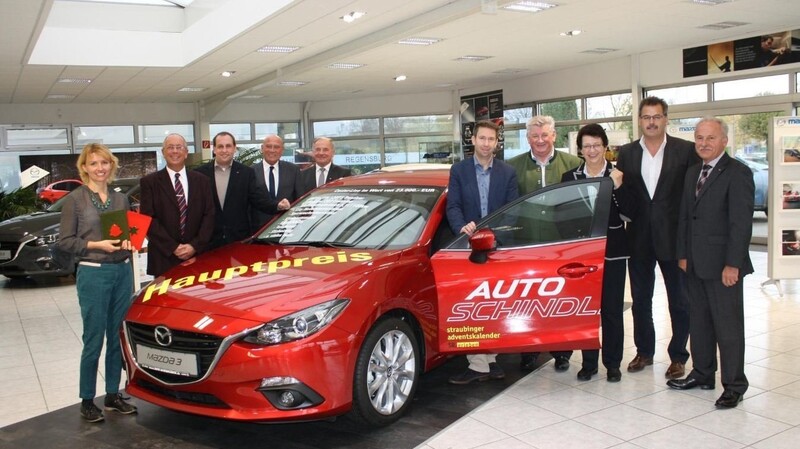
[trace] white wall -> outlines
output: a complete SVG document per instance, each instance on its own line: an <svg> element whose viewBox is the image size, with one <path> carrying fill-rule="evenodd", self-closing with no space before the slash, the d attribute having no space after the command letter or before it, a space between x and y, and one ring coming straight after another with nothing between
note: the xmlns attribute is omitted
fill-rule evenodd
<svg viewBox="0 0 800 449"><path fill-rule="evenodd" d="M74 124L79 125L132 124L186 123L195 121L195 107L193 103L160 103L156 104L0 104L0 124Z"/></svg>

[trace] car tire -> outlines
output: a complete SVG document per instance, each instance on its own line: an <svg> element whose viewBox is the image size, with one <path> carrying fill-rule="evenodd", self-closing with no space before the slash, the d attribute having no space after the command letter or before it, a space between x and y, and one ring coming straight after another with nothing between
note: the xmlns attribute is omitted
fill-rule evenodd
<svg viewBox="0 0 800 449"><path fill-rule="evenodd" d="M408 323L398 318L387 318L376 323L369 332L359 352L353 379L353 407L349 416L356 424L372 427L386 426L398 420L410 406L418 384L421 364L419 344L415 335Z"/></svg>

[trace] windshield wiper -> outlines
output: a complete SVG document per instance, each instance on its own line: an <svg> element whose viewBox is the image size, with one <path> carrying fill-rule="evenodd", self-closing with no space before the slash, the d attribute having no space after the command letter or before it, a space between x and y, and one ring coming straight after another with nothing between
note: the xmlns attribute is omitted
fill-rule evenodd
<svg viewBox="0 0 800 449"><path fill-rule="evenodd" d="M314 247L331 247L329 248L354 247L356 244L346 242L330 241L298 241L300 242L283 243L289 245L306 245Z"/></svg>

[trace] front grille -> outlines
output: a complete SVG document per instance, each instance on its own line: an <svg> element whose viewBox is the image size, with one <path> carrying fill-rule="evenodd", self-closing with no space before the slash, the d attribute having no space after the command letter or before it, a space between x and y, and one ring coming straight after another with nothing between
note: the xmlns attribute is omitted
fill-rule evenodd
<svg viewBox="0 0 800 449"><path fill-rule="evenodd" d="M179 402L195 404L220 408L229 408L231 407L215 396L207 393L189 392L171 390L140 379L135 382L139 387L160 395L168 397Z"/></svg>
<svg viewBox="0 0 800 449"><path fill-rule="evenodd" d="M222 338L211 335L176 330L172 330L172 344L162 349L197 354L199 359L198 376L186 376L176 375L146 368L142 368L152 376L166 383L173 384L189 383L203 378L213 362L222 342ZM131 348L138 360L136 353L136 345L139 344L155 348L162 348L155 340L154 326L127 322L128 335L131 342Z"/></svg>

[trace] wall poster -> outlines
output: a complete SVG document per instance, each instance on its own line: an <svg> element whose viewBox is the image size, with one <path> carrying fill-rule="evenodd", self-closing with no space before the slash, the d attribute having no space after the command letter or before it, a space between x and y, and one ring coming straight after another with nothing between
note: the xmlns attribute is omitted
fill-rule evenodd
<svg viewBox="0 0 800 449"><path fill-rule="evenodd" d="M499 125L500 129L496 155L500 160L504 160L504 124L503 95L502 90L495 91L466 96L461 97L460 112L461 134L461 142L463 157L466 158L472 156L474 148L471 141L473 134L475 122L483 120L490 120Z"/></svg>
<svg viewBox="0 0 800 449"><path fill-rule="evenodd" d="M792 30L773 33L742 39L683 49L683 74L684 78L737 71L747 70L786 64L800 62L800 30Z"/></svg>

